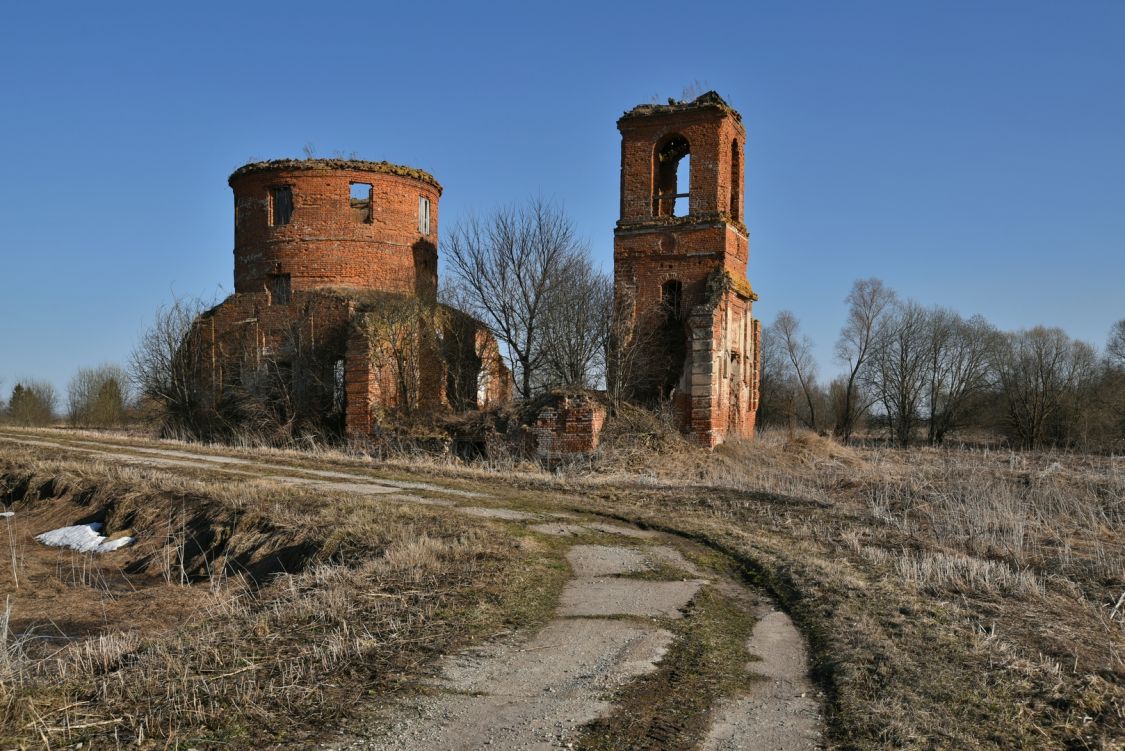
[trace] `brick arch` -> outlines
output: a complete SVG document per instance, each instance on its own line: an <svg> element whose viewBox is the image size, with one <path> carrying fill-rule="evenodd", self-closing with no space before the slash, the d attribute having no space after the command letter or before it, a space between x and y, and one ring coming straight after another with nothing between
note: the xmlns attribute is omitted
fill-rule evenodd
<svg viewBox="0 0 1125 751"><path fill-rule="evenodd" d="M673 132L666 135L654 143L653 152L653 216L674 216L678 184L678 169L683 159L691 155L691 143L687 137L680 132ZM689 187L691 178L689 173Z"/></svg>

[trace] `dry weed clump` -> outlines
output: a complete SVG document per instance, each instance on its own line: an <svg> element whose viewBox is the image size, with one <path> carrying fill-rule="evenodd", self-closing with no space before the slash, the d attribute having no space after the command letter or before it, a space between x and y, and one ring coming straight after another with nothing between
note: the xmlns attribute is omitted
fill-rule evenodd
<svg viewBox="0 0 1125 751"><path fill-rule="evenodd" d="M553 594L554 569L546 558L527 559L529 550L445 509L303 492L266 480L239 482L194 480L143 470L8 456L0 462L0 494L28 527L65 518L100 516L110 529L127 524L136 530L140 542L103 566L109 586L100 590L69 581L55 590L79 606L101 608L111 620L59 635L35 625L34 600L10 600L0 615L0 745L149 744L177 747L224 745L256 748L268 743L307 747L310 731L327 726L407 682L423 663L472 639L526 619L545 617L536 608ZM60 573L58 563L36 564L40 551L29 546L24 580L30 587L49 588ZM130 620L129 610L176 605L181 592L191 598L191 610L171 608L164 621ZM8 628L18 614L24 628Z"/></svg>
<svg viewBox="0 0 1125 751"><path fill-rule="evenodd" d="M1028 571L1015 570L1006 563L972 557L962 554L937 552L921 555L905 553L894 560L895 569L905 581L921 585L930 593L939 594L948 591L996 592L1008 595L1035 596L1043 594L1043 586L1036 576Z"/></svg>

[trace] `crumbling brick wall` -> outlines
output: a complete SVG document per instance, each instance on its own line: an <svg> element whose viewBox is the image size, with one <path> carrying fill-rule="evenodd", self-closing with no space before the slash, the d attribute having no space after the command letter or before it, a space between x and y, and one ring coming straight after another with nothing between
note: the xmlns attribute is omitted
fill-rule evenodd
<svg viewBox="0 0 1125 751"><path fill-rule="evenodd" d="M344 298L312 292L295 292L286 304L274 304L267 292L233 294L225 301L195 320L189 349L196 362L196 376L202 404L213 413L216 426L230 431L249 426L222 425L218 424L237 417L252 423L245 411L251 399L282 391L288 404L277 404L274 413L276 421L296 420L335 429L343 429L346 402L337 377L346 357L346 343L353 305Z"/></svg>
<svg viewBox="0 0 1125 751"><path fill-rule="evenodd" d="M562 395L554 404L543 407L538 413L534 426L537 454L542 458L549 459L552 455L563 456L591 453L597 449L606 416L605 407L586 395Z"/></svg>
<svg viewBox="0 0 1125 751"><path fill-rule="evenodd" d="M250 163L235 171L228 180L235 194L235 294L197 321L191 342L204 401L219 411L231 390L265 382L272 370L278 382L319 385L306 411L319 411L320 422L336 423L349 435L368 435L380 422L420 412L493 406L511 398L511 377L490 333L468 315L436 304L439 183L426 172L383 162L309 159ZM443 330L455 319L457 331L468 339L468 348L456 351L445 348ZM451 372L468 384L454 400L449 389ZM280 404L280 418L290 417Z"/></svg>
<svg viewBox="0 0 1125 751"><path fill-rule="evenodd" d="M617 307L632 323L628 335L640 352L636 357L650 367L635 370L633 391L644 403L671 402L678 425L705 446L713 446L730 436L751 437L756 417L759 358L757 343L758 322L752 318L752 302L757 299L746 277L750 238L743 221L744 131L739 114L711 91L691 102L637 106L617 122L622 135L621 212L614 236L614 282ZM674 212L677 168L685 156L691 156L686 211Z"/></svg>
<svg viewBox="0 0 1125 751"><path fill-rule="evenodd" d="M288 274L293 291L326 287L353 287L432 297L437 285L438 205L442 190L440 184L426 172L383 162L309 159L250 163L236 170L228 179L235 196L235 292L255 292L270 288L271 278ZM365 215L352 209L351 185L371 185L370 202ZM273 190L287 187L290 206L286 217L280 217ZM428 203L428 219L420 215L422 198Z"/></svg>

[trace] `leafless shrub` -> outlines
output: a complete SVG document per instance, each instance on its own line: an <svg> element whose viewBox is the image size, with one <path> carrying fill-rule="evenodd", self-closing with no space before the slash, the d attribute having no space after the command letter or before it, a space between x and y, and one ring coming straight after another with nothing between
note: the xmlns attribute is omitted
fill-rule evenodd
<svg viewBox="0 0 1125 751"><path fill-rule="evenodd" d="M197 378L200 353L190 344L193 322L207 306L201 300L176 298L171 304L158 309L152 323L130 355L129 373L139 397L164 436L204 436L215 419L212 406L201 391Z"/></svg>
<svg viewBox="0 0 1125 751"><path fill-rule="evenodd" d="M128 398L128 374L117 365L102 365L95 368L80 368L68 384L67 403L67 417L72 426L109 427L120 425L125 421Z"/></svg>

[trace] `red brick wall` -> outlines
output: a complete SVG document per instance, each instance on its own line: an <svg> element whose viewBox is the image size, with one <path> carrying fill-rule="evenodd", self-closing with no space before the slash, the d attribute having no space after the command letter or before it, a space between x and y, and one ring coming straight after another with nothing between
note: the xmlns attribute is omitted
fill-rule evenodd
<svg viewBox="0 0 1125 751"><path fill-rule="evenodd" d="M194 331L200 385L209 396L213 406L221 402L225 385L240 381L247 375L265 368L275 368L282 363L304 363L317 359L324 364L324 371L316 374L331 391L332 364L336 359L345 357L352 310L351 302L339 297L296 291L288 305L274 305L266 292L234 294L220 305L204 314L195 322Z"/></svg>
<svg viewBox="0 0 1125 751"><path fill-rule="evenodd" d="M438 204L442 188L428 174L381 163L290 160L247 165L234 173L229 180L235 196L235 292L256 292L264 288L270 274L290 274L293 290L332 286L353 286L431 297L437 285ZM269 187L290 185L294 204L290 223L271 227ZM369 222L357 221L350 205L350 183L364 183L373 185L373 203ZM430 231L426 236L419 233L419 198L423 196L430 200Z"/></svg>
<svg viewBox="0 0 1125 751"><path fill-rule="evenodd" d="M750 236L742 221L745 131L738 114L714 95L705 95L693 103L664 106L646 104L626 113L617 123L622 136L621 213L614 235L614 283L618 305L633 311L637 340L642 342L642 362L667 363L667 342L652 333L667 318L661 307L663 284L676 279L682 286L681 306L684 360L679 374L669 374L674 382L673 404L680 426L705 445L714 446L728 436L752 436L756 412L759 359L756 336L757 326L750 308L755 297L746 278ZM658 151L675 135L687 139L691 153L689 214L678 217L654 215Z"/></svg>
<svg viewBox="0 0 1125 751"><path fill-rule="evenodd" d="M731 182L737 179L739 186L744 184L744 158L739 159L738 174L732 176L732 143L737 145L738 154L743 154L746 135L739 116L728 107L705 106L653 107L650 112L634 110L622 117L617 123L622 136L621 193L621 224L652 219L656 151L674 134L682 135L690 143L691 165L690 188L690 213L694 215L722 214L743 217L742 205L731 207ZM738 190L738 203L742 204L743 190Z"/></svg>
<svg viewBox="0 0 1125 751"><path fill-rule="evenodd" d="M235 194L235 294L196 321L195 334L201 383L215 406L221 401L224 384L236 384L242 375L258 379L261 366L297 368L298 362L287 350L296 330L301 341L316 347L333 380L332 363L344 360L345 412L339 419L348 435L368 435L385 416L397 418L397 413L446 409L450 404L447 391L451 362L467 380L477 407L493 406L510 400L512 380L491 334L477 321L458 313L467 334L465 362L453 362L443 350L429 304L436 294L439 183L425 172L387 163L313 159L253 163L236 170L228 180ZM396 366L384 337L413 337L411 404L403 404ZM269 189L286 185L293 195L290 222L276 224ZM372 185L370 210L361 212L351 202L351 183ZM429 199L429 228L424 233L419 221L419 197ZM289 293L274 292L271 276L289 275ZM404 313L418 315L418 325L412 328ZM415 311L413 297L423 300Z"/></svg>
<svg viewBox="0 0 1125 751"><path fill-rule="evenodd" d="M597 449L606 416L606 408L586 396L562 396L557 404L543 408L537 417L534 429L537 439L537 454L547 458L552 454L564 455L589 453Z"/></svg>

